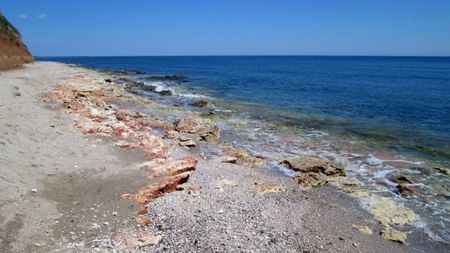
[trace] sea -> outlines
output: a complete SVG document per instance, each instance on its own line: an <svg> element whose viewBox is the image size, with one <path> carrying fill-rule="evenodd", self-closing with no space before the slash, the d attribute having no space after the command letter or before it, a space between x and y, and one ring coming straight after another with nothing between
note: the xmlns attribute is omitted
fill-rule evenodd
<svg viewBox="0 0 450 253"><path fill-rule="evenodd" d="M143 56L139 57L38 57L37 60L70 63L100 70L129 71L132 77L160 90L170 90L174 95L165 97L143 92L142 95L169 104L185 107L189 110L202 110L192 106L193 101L206 100L210 105L207 110L227 115L227 120L221 126L225 138L257 155L272 157L295 157L301 155L317 155L342 162L351 176L361 181L366 189L374 193L390 197L419 214L421 218L415 225L426 232L432 239L450 243L450 180L448 175L450 166L450 57L381 57L359 56ZM427 197L403 196L399 193L393 178L404 175L414 179L412 186ZM163 76L176 74L187 76L179 80L159 78ZM269 164L269 169L278 169L292 175L274 162Z"/></svg>

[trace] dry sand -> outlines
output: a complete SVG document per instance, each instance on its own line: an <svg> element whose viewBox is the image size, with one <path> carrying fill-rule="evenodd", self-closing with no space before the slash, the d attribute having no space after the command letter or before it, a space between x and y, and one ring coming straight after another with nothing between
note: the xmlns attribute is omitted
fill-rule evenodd
<svg viewBox="0 0 450 253"><path fill-rule="evenodd" d="M149 182L136 166L144 161L144 154L137 151L125 150L114 146L111 138L81 135L73 126L74 116L59 112L40 99L42 94L49 91L57 84L75 75L84 75L104 80L105 74L57 63L38 62L13 71L0 72L0 252L123 252L122 235L128 232L152 231L162 237L159 245L141 248L135 251L150 251L188 252L192 251L295 252L446 252L446 246L429 242L418 234L406 245L384 240L379 235L380 227L366 211L358 207L357 200L327 187L306 191L301 191L292 179L261 169L252 169L241 166L200 159L196 170L182 190L167 194L150 204L148 212L153 222L150 226L138 226L132 218L137 206L130 201L120 200L121 194L133 192ZM170 156L174 158L189 154L188 149L171 149ZM374 231L372 235L362 233L352 225L366 225ZM270 191L261 193L262 188Z"/></svg>

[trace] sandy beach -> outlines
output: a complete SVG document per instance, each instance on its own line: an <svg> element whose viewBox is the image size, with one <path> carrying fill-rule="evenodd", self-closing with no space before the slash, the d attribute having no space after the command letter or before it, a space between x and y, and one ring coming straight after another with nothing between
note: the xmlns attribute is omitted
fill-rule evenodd
<svg viewBox="0 0 450 253"><path fill-rule="evenodd" d="M136 108L150 108L156 110L178 110L183 114L182 108L171 108L129 92L125 87L114 82L120 78L112 74L54 62L35 62L20 69L0 72L0 252L238 252L447 252L448 245L431 240L423 233L410 233L403 239L384 239L398 230L391 229L399 224L407 226L415 217L405 209L391 209L403 213L385 220L359 206L355 193L344 187L353 187L345 173L329 162L317 161L324 169L306 171L304 176L296 179L265 169L265 158L255 157L220 140L220 129L211 120L199 119L184 111L185 116L172 122L148 116ZM217 157L208 156L199 147L220 147L221 155ZM300 182L322 187L298 187Z"/></svg>

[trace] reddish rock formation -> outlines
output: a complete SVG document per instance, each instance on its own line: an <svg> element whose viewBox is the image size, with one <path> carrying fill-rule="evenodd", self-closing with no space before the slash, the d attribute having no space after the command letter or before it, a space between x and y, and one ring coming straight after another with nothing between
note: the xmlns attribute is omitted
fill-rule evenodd
<svg viewBox="0 0 450 253"><path fill-rule="evenodd" d="M195 170L197 162L195 158L191 157L186 157L182 159L173 161L156 160L153 162L146 162L139 167L141 168L149 170L149 179L163 174L166 175L157 183L147 185L138 190L137 194L123 194L120 198L135 201L139 206L139 214L146 214L147 210L147 204L166 193L172 192L176 190L180 184L187 182L191 173Z"/></svg>
<svg viewBox="0 0 450 253"><path fill-rule="evenodd" d="M25 45L22 41L20 34L14 26L0 13L0 70L12 69L19 67L24 63L33 62L34 60L32 56Z"/></svg>

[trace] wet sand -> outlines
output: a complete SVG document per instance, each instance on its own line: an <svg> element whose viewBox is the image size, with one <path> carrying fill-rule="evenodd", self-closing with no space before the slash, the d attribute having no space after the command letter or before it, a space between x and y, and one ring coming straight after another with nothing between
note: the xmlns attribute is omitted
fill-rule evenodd
<svg viewBox="0 0 450 253"><path fill-rule="evenodd" d="M172 160L191 154L198 159L197 167L188 182L175 192L168 193L149 204L147 213L153 222L149 225L138 225L133 218L138 206L132 201L119 199L122 194L135 192L149 182L143 170L138 170L138 165L145 161L145 154L137 150L122 149L116 146L113 138L81 134L73 125L76 116L58 111L54 104L42 101L42 95L75 76L86 76L102 84L109 75L62 64L45 62L38 62L17 70L0 72L0 186L0 252L121 252L126 250L152 252L220 251L331 252L444 252L448 249L447 245L429 241L420 235L412 235L406 245L382 239L379 235L380 226L367 211L360 208L356 199L337 192L330 186L302 191L292 179L263 169L219 162L205 159L193 149L181 148L170 140L164 141L171 148L168 155ZM124 248L123 235L151 231L162 238L157 245L131 249ZM373 229L373 235L363 234L352 225L363 225ZM258 185L270 186L268 190Z"/></svg>

